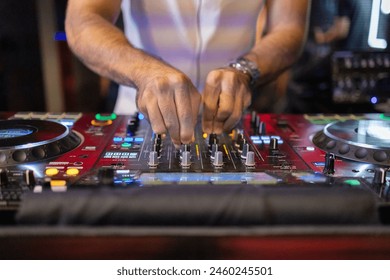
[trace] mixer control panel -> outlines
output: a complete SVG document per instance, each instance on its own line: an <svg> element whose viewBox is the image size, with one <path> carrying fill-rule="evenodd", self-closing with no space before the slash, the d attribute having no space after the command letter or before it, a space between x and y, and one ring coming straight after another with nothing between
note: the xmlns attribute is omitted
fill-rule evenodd
<svg viewBox="0 0 390 280"><path fill-rule="evenodd" d="M389 183L388 168L390 164L390 137L390 117L384 114L350 115L280 115L251 113L246 115L233 131L219 135L204 133L200 125L196 126L194 143L180 145L180 149L176 149L168 135L155 134L141 113L130 116L107 114L19 112L15 113L0 113L0 209L17 209L25 192L64 192L74 189L90 187L134 188L162 185L251 185L276 187L329 185L350 188L362 188L386 202L389 197ZM375 135L372 125L381 130L381 136Z"/></svg>

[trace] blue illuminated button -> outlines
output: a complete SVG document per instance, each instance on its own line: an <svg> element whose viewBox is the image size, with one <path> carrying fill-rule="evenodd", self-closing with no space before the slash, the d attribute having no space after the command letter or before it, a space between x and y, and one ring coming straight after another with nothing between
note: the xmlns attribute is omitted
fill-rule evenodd
<svg viewBox="0 0 390 280"><path fill-rule="evenodd" d="M134 138L132 137L125 137L124 140L124 142L133 142L134 140Z"/></svg>
<svg viewBox="0 0 390 280"><path fill-rule="evenodd" d="M134 142L143 142L144 140L144 138L142 137L136 137L134 140Z"/></svg>
<svg viewBox="0 0 390 280"><path fill-rule="evenodd" d="M113 141L116 142L122 142L123 140L123 138L121 137L114 137Z"/></svg>

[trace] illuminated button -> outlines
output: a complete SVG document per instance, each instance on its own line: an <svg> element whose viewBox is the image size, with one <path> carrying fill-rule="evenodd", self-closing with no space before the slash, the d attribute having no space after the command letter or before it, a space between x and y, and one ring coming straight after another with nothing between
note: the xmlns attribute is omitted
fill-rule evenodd
<svg viewBox="0 0 390 280"><path fill-rule="evenodd" d="M133 142L134 140L134 138L132 137L125 137L124 140L126 142Z"/></svg>
<svg viewBox="0 0 390 280"><path fill-rule="evenodd" d="M140 137L136 137L134 140L134 142L143 142L144 140L144 138Z"/></svg>
<svg viewBox="0 0 390 280"><path fill-rule="evenodd" d="M350 180L346 180L343 182L351 186L360 186L361 184L359 180L353 179L348 179Z"/></svg>
<svg viewBox="0 0 390 280"><path fill-rule="evenodd" d="M123 141L123 138L121 137L114 137L113 140L115 142L119 142Z"/></svg>
<svg viewBox="0 0 390 280"><path fill-rule="evenodd" d="M60 171L56 168L48 168L47 170L46 168L45 174L48 176L54 176L58 174L59 172Z"/></svg>
<svg viewBox="0 0 390 280"><path fill-rule="evenodd" d="M124 142L121 146L124 148L129 148L133 145L130 143L125 142L125 144Z"/></svg>
<svg viewBox="0 0 390 280"><path fill-rule="evenodd" d="M101 121L109 121L109 120L111 121L116 119L117 117L118 116L114 113L110 114L101 114L99 113L95 115L96 120Z"/></svg>
<svg viewBox="0 0 390 280"><path fill-rule="evenodd" d="M383 121L384 120L389 121L390 119L390 115L388 114L381 114L380 117Z"/></svg>
<svg viewBox="0 0 390 280"><path fill-rule="evenodd" d="M50 186L53 187L62 187L66 186L66 181L64 180L51 180L50 182Z"/></svg>
<svg viewBox="0 0 390 280"><path fill-rule="evenodd" d="M99 120L92 120L91 123L94 126L99 127L108 126L112 124L113 123L112 120L101 121Z"/></svg>
<svg viewBox="0 0 390 280"><path fill-rule="evenodd" d="M66 174L70 176L77 176L79 173L80 172L79 169L75 168L69 168L66 170Z"/></svg>

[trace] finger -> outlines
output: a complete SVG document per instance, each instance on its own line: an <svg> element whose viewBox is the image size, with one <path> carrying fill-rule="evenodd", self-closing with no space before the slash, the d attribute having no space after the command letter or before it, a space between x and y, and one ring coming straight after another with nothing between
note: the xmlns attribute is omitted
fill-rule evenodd
<svg viewBox="0 0 390 280"><path fill-rule="evenodd" d="M201 95L196 88L192 86L191 89L191 100L193 119L193 125L194 129L197 123L199 114L200 106L202 100L202 96Z"/></svg>
<svg viewBox="0 0 390 280"><path fill-rule="evenodd" d="M148 102L147 103L145 102L142 107L146 107L146 114L149 118L150 123L153 131L157 134L161 134L166 133L166 126L162 115L156 98L150 98Z"/></svg>
<svg viewBox="0 0 390 280"><path fill-rule="evenodd" d="M174 97L175 97L176 108L178 117L179 133L179 139L181 143L186 144L190 143L193 137L194 132L194 128L193 123L194 125L192 109L193 108L191 96L191 87L187 85L182 85L176 88Z"/></svg>
<svg viewBox="0 0 390 280"><path fill-rule="evenodd" d="M168 131L171 138L172 142L175 146L180 146L181 142L180 137L180 128L179 121L177 113L177 108L176 110L177 105L175 101L175 95L174 91L168 89L161 92L158 97L158 105L165 124L165 126Z"/></svg>
<svg viewBox="0 0 390 280"><path fill-rule="evenodd" d="M217 113L219 96L221 90L219 86L211 86L207 84L206 85L203 94L203 114L202 121L203 131L209 134L214 132L213 131L213 124L214 118Z"/></svg>
<svg viewBox="0 0 390 280"><path fill-rule="evenodd" d="M226 120L224 124L223 129L225 131L230 131L231 129L235 127L240 120L242 116L243 111L250 105L251 99L251 95L249 91L245 86L241 86L237 92L235 96L235 99L234 106L230 115Z"/></svg>
<svg viewBox="0 0 390 280"><path fill-rule="evenodd" d="M215 133L219 134L223 132L223 128L226 121L231 115L233 111L235 104L235 98L234 93L231 88L232 87L224 87L224 85L222 85L222 90L220 95L219 98L218 108L216 116L215 116L213 125L214 129L214 133Z"/></svg>

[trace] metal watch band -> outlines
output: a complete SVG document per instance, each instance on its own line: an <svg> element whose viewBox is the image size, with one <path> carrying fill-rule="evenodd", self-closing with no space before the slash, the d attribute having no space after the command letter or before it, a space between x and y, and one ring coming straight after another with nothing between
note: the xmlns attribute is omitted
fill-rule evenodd
<svg viewBox="0 0 390 280"><path fill-rule="evenodd" d="M256 63L253 62L243 57L241 57L236 60L230 63L229 66L239 71L249 75L251 79L250 82L252 86L260 77L260 72L256 64Z"/></svg>

